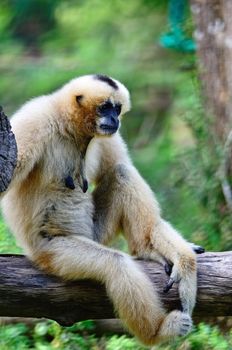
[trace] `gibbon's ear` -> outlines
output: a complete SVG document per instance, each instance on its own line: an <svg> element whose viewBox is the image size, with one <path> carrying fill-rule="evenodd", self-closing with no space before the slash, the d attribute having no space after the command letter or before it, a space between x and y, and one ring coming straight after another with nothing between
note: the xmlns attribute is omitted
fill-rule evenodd
<svg viewBox="0 0 232 350"><path fill-rule="evenodd" d="M77 95L76 98L77 103L80 105L81 105L81 101L83 100L83 95Z"/></svg>

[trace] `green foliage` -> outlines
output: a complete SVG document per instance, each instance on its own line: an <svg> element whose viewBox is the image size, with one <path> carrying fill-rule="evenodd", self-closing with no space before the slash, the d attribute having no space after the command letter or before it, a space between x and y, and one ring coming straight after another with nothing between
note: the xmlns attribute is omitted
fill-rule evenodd
<svg viewBox="0 0 232 350"><path fill-rule="evenodd" d="M53 27L55 23L54 18L54 13L58 0L38 0L34 1L28 0L2 0L1 11L3 8L3 13L1 17L3 18L3 22L0 26L0 34L1 30L5 35L7 31L12 35L5 36L8 38L15 38L19 40L26 45L31 45L35 46L39 37L45 32ZM46 7L46 11L44 10Z"/></svg>
<svg viewBox="0 0 232 350"><path fill-rule="evenodd" d="M107 341L105 349L108 350L143 350L147 349L143 346L139 345L137 341L133 338L129 338L124 335L125 336L119 336L121 337L114 335L116 336L113 336L108 340Z"/></svg>
<svg viewBox="0 0 232 350"><path fill-rule="evenodd" d="M157 347L157 350L182 350L180 349L187 350L230 350L232 347L232 331L226 335L221 334L218 328L201 323L200 323L194 332L193 332L187 337L183 340L178 339L170 344Z"/></svg>
<svg viewBox="0 0 232 350"><path fill-rule="evenodd" d="M71 327L61 327L56 322L50 321L40 322L31 327L21 324L2 326L0 329L0 349L3 350L55 350L55 349L64 350L144 350L148 348L141 345L133 338L125 336L116 336L108 337L104 336L98 339L95 335L90 335L94 326L94 322L90 321L86 321L80 322ZM230 350L232 347L232 331L225 336L219 331L217 327L206 325L202 323L187 337L183 338L179 338L167 344L163 344L152 348L154 350Z"/></svg>
<svg viewBox="0 0 232 350"><path fill-rule="evenodd" d="M70 328L63 328L55 322L48 321L38 323L31 329L23 324L3 326L0 329L0 346L1 350L24 350L28 349L45 350L52 350L56 349L65 350L75 350L84 349L82 350L96 349L97 340L94 336L88 335L89 336L83 334L84 330L86 332L92 329L92 321L85 321L77 324Z"/></svg>
<svg viewBox="0 0 232 350"><path fill-rule="evenodd" d="M15 241L7 228L5 223L4 222L0 216L0 253L20 253L22 250L17 246Z"/></svg>
<svg viewBox="0 0 232 350"><path fill-rule="evenodd" d="M28 331L28 329L26 325L22 324L19 324L15 326L11 325L12 326L4 326L0 327L0 349L3 350L25 350L30 348L31 342L27 335Z"/></svg>

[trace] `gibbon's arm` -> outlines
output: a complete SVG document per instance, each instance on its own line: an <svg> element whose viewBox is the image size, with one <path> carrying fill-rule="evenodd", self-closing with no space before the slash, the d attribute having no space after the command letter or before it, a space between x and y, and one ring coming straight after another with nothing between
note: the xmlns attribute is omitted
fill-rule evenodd
<svg viewBox="0 0 232 350"><path fill-rule="evenodd" d="M108 173L116 169L119 175L117 179L118 184L115 185L114 201L112 213L109 213L109 223L111 217L115 216L119 209L122 217L122 229L128 241L129 248L132 254L138 257L152 259L171 265L170 278L165 288L166 293L170 289L175 282L179 282L179 289L183 310L191 314L195 303L196 291L196 257L190 245L169 223L162 219L158 203L153 193L150 188L133 165L129 158L125 144L119 134L106 138L100 138L93 141L96 147L91 147L87 159L90 159L87 163L87 173L91 179L96 181L97 187L103 186L103 180L106 181Z"/></svg>
<svg viewBox="0 0 232 350"><path fill-rule="evenodd" d="M46 98L44 97L31 100L15 113L11 120L12 130L15 136L17 147L17 162L9 188L9 189L16 184L24 180L42 155L46 144L53 129L52 122L49 115L49 104L47 108L43 102Z"/></svg>

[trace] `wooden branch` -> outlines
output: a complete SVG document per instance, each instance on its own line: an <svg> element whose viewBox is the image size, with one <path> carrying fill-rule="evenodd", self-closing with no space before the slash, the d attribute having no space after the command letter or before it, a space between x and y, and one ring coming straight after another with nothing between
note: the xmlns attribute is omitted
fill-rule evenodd
<svg viewBox="0 0 232 350"><path fill-rule="evenodd" d="M115 317L111 303L106 295L104 286L92 281L83 280L72 282L64 282L55 277L48 276L34 267L24 256L16 255L0 255L0 316L17 317L42 317L52 319L64 325L69 325L80 320L91 319L109 319ZM232 316L232 252L225 252L223 253L206 253L198 256L198 293L197 304L195 310L195 316ZM163 288L168 278L160 264L146 261L137 261L148 275L158 290L166 308L170 310L175 308L179 308L178 291L176 286L167 294L163 294Z"/></svg>

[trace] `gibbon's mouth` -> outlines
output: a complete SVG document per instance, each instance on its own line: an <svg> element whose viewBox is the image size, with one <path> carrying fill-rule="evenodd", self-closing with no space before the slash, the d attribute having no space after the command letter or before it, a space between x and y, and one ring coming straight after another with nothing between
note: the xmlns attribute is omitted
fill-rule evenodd
<svg viewBox="0 0 232 350"><path fill-rule="evenodd" d="M100 126L101 129L105 131L106 129L106 131L110 131L114 132L118 130L118 126L104 125L104 124Z"/></svg>
<svg viewBox="0 0 232 350"><path fill-rule="evenodd" d="M115 134L113 133L117 132L118 128L118 126L114 126L104 125L104 124L100 126L100 130L104 132L104 134Z"/></svg>

